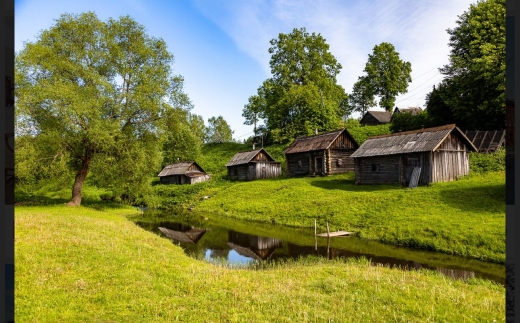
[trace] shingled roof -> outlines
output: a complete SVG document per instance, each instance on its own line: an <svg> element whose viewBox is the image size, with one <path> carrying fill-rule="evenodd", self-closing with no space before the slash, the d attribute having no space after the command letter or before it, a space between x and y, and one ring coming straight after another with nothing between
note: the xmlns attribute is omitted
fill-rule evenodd
<svg viewBox="0 0 520 323"><path fill-rule="evenodd" d="M285 154L291 154L311 151L324 150L328 149L333 142L339 137L341 133L346 132L352 142L354 142L356 146L359 146L347 130L345 128L331 132L325 133L312 136L302 137L298 137L282 152Z"/></svg>
<svg viewBox="0 0 520 323"><path fill-rule="evenodd" d="M386 135L374 136L367 139L351 156L352 158L361 157L366 157L397 154L432 151L435 151L437 148L451 132L455 132L462 137L471 150L478 151L472 143L455 124L443 126L402 132Z"/></svg>
<svg viewBox="0 0 520 323"><path fill-rule="evenodd" d="M239 152L235 154L232 158L226 165L227 166L234 166L239 165L246 164L252 161L254 157L262 151L263 151L270 161L276 161L264 150L266 149L260 148L262 149L258 149L244 152Z"/></svg>
<svg viewBox="0 0 520 323"><path fill-rule="evenodd" d="M374 118L380 123L382 124L390 122L391 120L392 113L388 111L367 111L363 117L360 121L360 123L363 123L363 119L367 119L366 118L367 115L371 115Z"/></svg>
<svg viewBox="0 0 520 323"><path fill-rule="evenodd" d="M394 113L410 113L413 115L419 114L418 113L423 111L422 108L418 107L416 107L400 108L396 107L394 110Z"/></svg>
<svg viewBox="0 0 520 323"><path fill-rule="evenodd" d="M194 177L198 174L203 174L204 170L195 162L193 161L189 161L191 162L181 162L168 165L164 167L162 171L158 174L159 177L177 175L187 175L193 177ZM188 172L188 169L194 164L200 169L196 171L192 171Z"/></svg>

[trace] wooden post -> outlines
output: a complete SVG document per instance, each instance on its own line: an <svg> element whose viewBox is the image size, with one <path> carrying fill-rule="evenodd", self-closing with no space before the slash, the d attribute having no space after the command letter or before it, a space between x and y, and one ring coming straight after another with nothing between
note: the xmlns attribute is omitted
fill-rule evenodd
<svg viewBox="0 0 520 323"><path fill-rule="evenodd" d="M327 237L330 237L329 228L328 221L326 222L327 232Z"/></svg>
<svg viewBox="0 0 520 323"><path fill-rule="evenodd" d="M316 230L317 230L316 225L316 219L314 219L314 233L315 247L315 251L317 251L317 238L316 233L317 235Z"/></svg>

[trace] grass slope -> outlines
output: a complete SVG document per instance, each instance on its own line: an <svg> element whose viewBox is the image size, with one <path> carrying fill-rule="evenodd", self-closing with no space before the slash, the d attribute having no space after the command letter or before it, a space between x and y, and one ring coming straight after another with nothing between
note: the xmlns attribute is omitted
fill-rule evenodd
<svg viewBox="0 0 520 323"><path fill-rule="evenodd" d="M505 259L505 180L503 172L492 172L469 176L454 182L440 183L409 189L394 185L354 185L354 173L324 177L280 178L239 183L217 192L209 199L200 201L195 210L245 220L276 223L287 226L304 227L312 227L316 218L321 231L325 229L325 222L328 221L332 230L345 230L355 232L358 236L387 243L439 251L483 260L503 263Z"/></svg>
<svg viewBox="0 0 520 323"><path fill-rule="evenodd" d="M20 322L277 322L383 322L387 321L410 322L503 322L505 315L504 287L482 280L455 281L432 272L408 271L372 266L365 261L351 262L332 262L309 259L294 263L281 264L266 270L233 270L208 264L185 256L181 249L167 240L141 229L123 217L133 214L136 209L97 203L96 209L88 207L70 208L62 206L30 207L16 207L15 308L16 320Z"/></svg>

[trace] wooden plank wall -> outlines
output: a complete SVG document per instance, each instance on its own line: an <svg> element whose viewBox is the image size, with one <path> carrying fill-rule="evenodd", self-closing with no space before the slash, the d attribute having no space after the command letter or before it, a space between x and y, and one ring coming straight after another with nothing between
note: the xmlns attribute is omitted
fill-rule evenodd
<svg viewBox="0 0 520 323"><path fill-rule="evenodd" d="M290 154L286 155L286 169L287 167L286 175L291 176L304 175L309 174L311 167L311 153L307 152L306 153ZM299 167L298 161L301 161L302 167Z"/></svg>
<svg viewBox="0 0 520 323"><path fill-rule="evenodd" d="M459 177L464 176L469 174L469 156L467 147L462 141L459 136L454 135L451 133L433 154L432 182L444 182L456 180Z"/></svg>
<svg viewBox="0 0 520 323"><path fill-rule="evenodd" d="M279 163L261 162L260 162L252 164L254 167L254 174L251 174L250 179L260 179L277 177L281 175L281 164Z"/></svg>
<svg viewBox="0 0 520 323"><path fill-rule="evenodd" d="M354 149L329 149L328 168L328 173L333 174L344 173L350 171L354 171L354 159L350 157L354 152ZM342 164L340 167L338 164L338 159L342 159Z"/></svg>
<svg viewBox="0 0 520 323"><path fill-rule="evenodd" d="M399 168L400 160L400 155L392 155L390 156L380 156L360 158L355 158L355 172L356 184L387 184L400 183L401 177L401 173ZM373 164L379 165L379 172L374 172L372 168Z"/></svg>
<svg viewBox="0 0 520 323"><path fill-rule="evenodd" d="M230 179L247 180L248 178L248 164L243 164L245 165L228 166L228 178ZM237 171L237 175L235 175L235 168Z"/></svg>

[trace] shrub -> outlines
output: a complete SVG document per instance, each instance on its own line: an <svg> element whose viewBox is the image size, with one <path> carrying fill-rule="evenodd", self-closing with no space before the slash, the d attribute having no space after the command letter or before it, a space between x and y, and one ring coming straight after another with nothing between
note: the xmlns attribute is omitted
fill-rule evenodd
<svg viewBox="0 0 520 323"><path fill-rule="evenodd" d="M470 167L470 171L480 173L494 171L505 171L505 149L502 147L495 151L497 152L484 154L484 153L473 152L469 154Z"/></svg>

